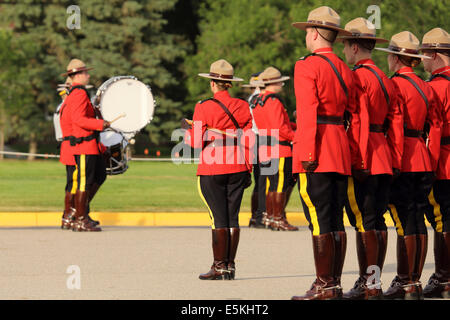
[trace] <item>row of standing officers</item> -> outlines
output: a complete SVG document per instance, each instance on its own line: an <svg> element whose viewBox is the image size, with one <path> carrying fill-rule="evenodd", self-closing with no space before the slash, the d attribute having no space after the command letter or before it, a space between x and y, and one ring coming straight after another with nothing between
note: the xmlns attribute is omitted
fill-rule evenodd
<svg viewBox="0 0 450 320"><path fill-rule="evenodd" d="M199 194L208 208L212 224L212 242L214 261L210 271L199 276L202 280L235 279L235 259L239 241L238 215L243 193L249 182L252 158L246 144L246 134L230 135L227 130L241 129L245 132L257 128L257 161L253 168L259 178L252 199L253 214L250 227L266 226L276 230L298 230L286 220L285 208L291 192L297 182L303 207L312 235L316 279L305 295L292 297L299 300L322 299L422 299L426 297L450 297L450 140L449 115L450 39L446 30L437 27L425 34L422 43L410 32L404 31L394 35L390 41L377 37L374 26L364 18L354 19L341 29L339 15L331 8L324 6L310 11L307 22L296 22L293 26L306 31L306 47L312 53L299 59L295 66L294 81L296 101L296 123L291 123L279 94L286 80L277 69L270 67L254 77L250 85L257 89L248 102L231 97L228 91L233 82L243 80L234 76L233 67L224 59L211 64L210 72L198 75L209 79L213 98L197 103L192 122L182 119L182 127L187 129L185 141L193 147L202 149L197 173ZM397 274L387 291L382 291L380 281L370 282L374 266L382 270L387 248L387 230L384 218L387 209L390 213L397 230ZM346 252L347 242L343 219L344 206L349 220L356 231L356 242L360 276L351 290L343 294L340 280ZM435 271L423 289L420 280L427 252L428 238L424 215L434 229ZM395 74L389 79L370 57L374 48L388 53L389 70ZM343 41L346 62L354 66L353 71L332 51L335 41ZM428 82L423 81L412 69L421 63L432 76ZM246 161L227 159L242 153ZM388 48L375 48L376 43L389 42ZM220 151L226 145L233 153Z"/></svg>

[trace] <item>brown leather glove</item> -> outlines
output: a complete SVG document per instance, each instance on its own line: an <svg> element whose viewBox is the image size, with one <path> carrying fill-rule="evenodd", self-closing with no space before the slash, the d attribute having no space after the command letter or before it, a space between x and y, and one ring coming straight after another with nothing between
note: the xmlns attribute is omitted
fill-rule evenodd
<svg viewBox="0 0 450 320"><path fill-rule="evenodd" d="M110 122L109 122L105 120L104 119L103 126L103 130L110 127Z"/></svg>
<svg viewBox="0 0 450 320"><path fill-rule="evenodd" d="M191 124L189 124L188 120L184 118L183 118L180 123L181 128L184 129L188 130L192 128Z"/></svg>
<svg viewBox="0 0 450 320"><path fill-rule="evenodd" d="M360 170L352 169L352 175L354 178L355 179L360 182L364 182L368 177L370 175L370 171L366 169L362 170Z"/></svg>
<svg viewBox="0 0 450 320"><path fill-rule="evenodd" d="M317 169L318 165L318 161L316 160L312 161L302 161L302 165L304 169L308 172L313 172Z"/></svg>

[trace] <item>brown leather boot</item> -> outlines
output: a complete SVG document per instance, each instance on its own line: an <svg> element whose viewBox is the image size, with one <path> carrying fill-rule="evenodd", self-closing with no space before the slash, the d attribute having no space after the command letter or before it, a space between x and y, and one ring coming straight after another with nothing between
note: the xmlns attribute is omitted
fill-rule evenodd
<svg viewBox="0 0 450 320"><path fill-rule="evenodd" d="M335 256L334 271L333 276L336 282L339 287L337 291L340 299L343 295L341 284L341 277L344 263L345 259L347 244L347 239L345 231L333 231L335 242Z"/></svg>
<svg viewBox="0 0 450 320"><path fill-rule="evenodd" d="M89 222L86 216L87 199L87 192L82 192L78 190L75 196L75 207L76 205L75 219L72 225L72 231L81 231L96 232L101 231L101 228L95 226Z"/></svg>
<svg viewBox="0 0 450 320"><path fill-rule="evenodd" d="M63 213L62 220L61 228L67 230L71 229L72 228L72 224L75 217L75 205L74 201L75 195L70 193L71 192L66 192L65 195L65 208Z"/></svg>
<svg viewBox="0 0 450 320"><path fill-rule="evenodd" d="M380 273L383 269L387 250L387 246L388 238L387 231L381 230L377 230L378 246L378 260L377 264L380 269Z"/></svg>
<svg viewBox="0 0 450 320"><path fill-rule="evenodd" d="M216 229L212 229L212 244L214 260L213 264L211 267L210 271L204 274L200 274L199 277L200 280L228 280L230 276L230 272L227 268L227 264L229 249L229 235L228 228L218 228Z"/></svg>
<svg viewBox="0 0 450 320"><path fill-rule="evenodd" d="M416 300L418 299L418 293L415 285L412 279L412 274L414 267L416 255L417 240L415 235L410 235L408 236L397 236L397 275L392 282L390 286L383 296L385 299Z"/></svg>
<svg viewBox="0 0 450 320"><path fill-rule="evenodd" d="M333 275L335 271L334 267L335 259L335 238L333 233L328 233L316 236L312 236L313 242L313 248L316 272L316 278L309 291L308 290L304 296L293 296L291 300L326 300L339 299L339 295L338 291L339 287Z"/></svg>
<svg viewBox="0 0 450 320"><path fill-rule="evenodd" d="M282 218L282 212L283 212L286 199L286 193L282 193L274 192L272 196L273 197L272 204L273 217L272 221L270 225L270 229L277 231L282 230L281 226Z"/></svg>
<svg viewBox="0 0 450 320"><path fill-rule="evenodd" d="M89 190L88 193L88 199L86 211L86 216L89 222L94 225L96 226L100 224L100 222L91 218L89 214L90 212L90 203L93 199L100 187L101 186L97 184L93 184Z"/></svg>
<svg viewBox="0 0 450 320"><path fill-rule="evenodd" d="M229 246L228 259L228 263L227 267L230 274L229 280L234 280L235 278L235 259L238 246L240 237L240 228L230 228L228 229L229 235Z"/></svg>
<svg viewBox="0 0 450 320"><path fill-rule="evenodd" d="M428 238L427 234L417 234L416 237L417 243L417 247L416 258L412 275L412 281L415 282L417 292L419 296L418 299L423 300L424 299L422 286L420 280L425 262L427 252L428 242Z"/></svg>
<svg viewBox="0 0 450 320"><path fill-rule="evenodd" d="M281 224L282 230L287 231L297 231L300 229L299 228L290 224L287 220L286 212L286 208L293 190L293 187L288 187L287 191L286 192L286 198L284 206L282 213L282 220Z"/></svg>
<svg viewBox="0 0 450 320"><path fill-rule="evenodd" d="M263 218L262 221L265 226L265 228L269 229L271 225L273 220L273 216L274 196L275 192L268 192L266 196L266 215L263 214Z"/></svg>
<svg viewBox="0 0 450 320"><path fill-rule="evenodd" d="M343 299L360 300L377 300L382 298L382 293L380 283L366 284L370 275L366 273L368 267L374 265L378 265L378 255L379 251L378 244L379 244L376 229L363 232L357 232L356 235L358 263L359 263L359 277L355 283L354 287L348 292L344 294Z"/></svg>
<svg viewBox="0 0 450 320"><path fill-rule="evenodd" d="M434 252L435 268L435 272L431 276L427 284L423 289L423 293L424 297L429 298L441 298L445 287L445 283L449 281L446 278L447 271L445 269L445 263L447 259L445 251L445 241L443 233L435 231L434 234L434 246L433 250Z"/></svg>

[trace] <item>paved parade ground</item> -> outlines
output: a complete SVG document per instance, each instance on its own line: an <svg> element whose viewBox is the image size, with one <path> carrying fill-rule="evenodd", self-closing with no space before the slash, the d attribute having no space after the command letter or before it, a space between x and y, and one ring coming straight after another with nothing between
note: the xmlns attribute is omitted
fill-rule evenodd
<svg viewBox="0 0 450 320"><path fill-rule="evenodd" d="M103 233L79 233L62 230L56 227L28 228L0 228L0 299L161 299L165 300L242 299L262 300L273 299L290 299L292 295L303 294L310 286L315 277L310 231L305 227L300 227L300 232L276 232L268 230L242 228L237 260L236 281L200 281L197 275L208 271L212 263L211 232L209 227L116 227L103 227ZM342 279L344 292L352 287L358 275L354 230L347 227L348 246ZM390 227L388 249L382 281L384 291L388 287L396 272L396 238L395 229ZM424 286L434 270L433 253L433 231L429 228L429 249L421 281Z"/></svg>

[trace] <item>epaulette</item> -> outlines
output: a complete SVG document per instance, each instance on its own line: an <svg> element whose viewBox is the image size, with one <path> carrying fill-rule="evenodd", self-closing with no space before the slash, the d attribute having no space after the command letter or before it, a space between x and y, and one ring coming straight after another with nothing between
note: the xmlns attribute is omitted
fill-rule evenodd
<svg viewBox="0 0 450 320"><path fill-rule="evenodd" d="M312 54L309 54L298 59L301 60L305 60L309 57L314 55L314 53L310 53Z"/></svg>
<svg viewBox="0 0 450 320"><path fill-rule="evenodd" d="M271 98L273 100L279 100L284 106L284 103L280 96L279 96L276 94L269 94L263 99L265 100L259 99L258 104L263 107L269 98Z"/></svg>
<svg viewBox="0 0 450 320"><path fill-rule="evenodd" d="M212 100L212 98L207 98L209 99L202 100L197 103L200 104L201 104L207 101Z"/></svg>

